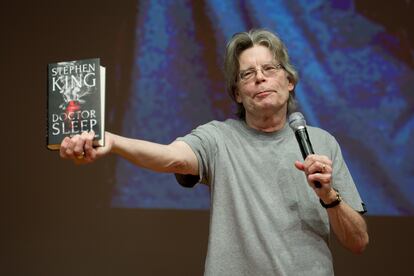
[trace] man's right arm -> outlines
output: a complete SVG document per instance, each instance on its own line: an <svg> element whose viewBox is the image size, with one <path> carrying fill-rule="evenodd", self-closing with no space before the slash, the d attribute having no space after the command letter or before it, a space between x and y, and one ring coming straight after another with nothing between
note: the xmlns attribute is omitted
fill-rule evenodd
<svg viewBox="0 0 414 276"><path fill-rule="evenodd" d="M189 174L198 175L198 162L196 156L190 147L184 142L180 141L176 141L168 145L164 145L146 141L127 138L112 134L114 137L114 143L112 148L112 152L117 154L132 162L140 167L146 168L154 171L170 173Z"/></svg>
<svg viewBox="0 0 414 276"><path fill-rule="evenodd" d="M90 133L83 133L70 138L66 138L61 142L60 157L67 159L71 159L78 164L89 163L110 153L114 153L119 155L140 167L152 170L158 172L198 175L198 161L196 156L190 146L184 142L180 141L175 141L168 145L164 145L142 140L127 138L107 132L105 134L105 147L92 147L92 142L94 135L93 131Z"/></svg>

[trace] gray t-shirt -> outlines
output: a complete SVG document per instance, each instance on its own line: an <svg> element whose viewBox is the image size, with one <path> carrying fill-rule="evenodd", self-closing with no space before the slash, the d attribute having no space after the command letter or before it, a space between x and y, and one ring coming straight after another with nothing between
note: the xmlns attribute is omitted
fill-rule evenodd
<svg viewBox="0 0 414 276"><path fill-rule="evenodd" d="M207 256L205 266L205 275L333 275L332 257L328 247L330 227L326 210L321 206L315 192L309 187L303 172L295 169L294 160L303 160L300 150L293 132L287 124L279 131L271 133L260 132L249 127L244 121L230 119L223 122L213 121L197 128L187 135L176 139L186 142L196 154L199 164L199 181L209 185L211 198L210 227ZM360 197L342 156L339 146L334 137L320 128L308 127L309 136L316 153L328 156L333 162L333 187L339 190L344 201L357 211L363 212L364 208ZM185 185L185 178L177 177L181 184Z"/></svg>

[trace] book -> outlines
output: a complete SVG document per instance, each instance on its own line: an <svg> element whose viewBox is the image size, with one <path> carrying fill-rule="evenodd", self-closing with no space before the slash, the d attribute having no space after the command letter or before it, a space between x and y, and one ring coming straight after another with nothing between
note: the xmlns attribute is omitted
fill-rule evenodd
<svg viewBox="0 0 414 276"><path fill-rule="evenodd" d="M48 78L47 99L47 148L51 150L58 150L63 139L68 136L71 137L86 131L94 130L95 134L95 138L93 142L94 146L104 146L105 114L105 67L101 66L99 58L94 58L52 63L48 63L47 80Z"/></svg>

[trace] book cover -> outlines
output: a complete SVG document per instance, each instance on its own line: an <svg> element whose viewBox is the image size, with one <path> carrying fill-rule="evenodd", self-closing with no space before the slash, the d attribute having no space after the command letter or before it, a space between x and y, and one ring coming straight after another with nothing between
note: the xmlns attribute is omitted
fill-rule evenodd
<svg viewBox="0 0 414 276"><path fill-rule="evenodd" d="M86 131L95 130L94 146L104 146L105 114L105 68L101 66L99 57L93 59L86 59L53 63L48 64L48 71L47 76L48 82L47 101L47 148L51 150L58 150L63 139L67 136L71 137Z"/></svg>

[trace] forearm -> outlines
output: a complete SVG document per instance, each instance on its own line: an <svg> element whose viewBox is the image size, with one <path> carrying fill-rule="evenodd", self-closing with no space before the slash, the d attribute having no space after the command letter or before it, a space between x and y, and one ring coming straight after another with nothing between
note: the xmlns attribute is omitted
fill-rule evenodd
<svg viewBox="0 0 414 276"><path fill-rule="evenodd" d="M127 138L110 133L107 134L110 135L113 142L111 152L119 155L140 167L146 168L157 172L178 173L185 172L188 165L180 156L180 152L178 152L169 145L164 145L146 141Z"/></svg>
<svg viewBox="0 0 414 276"><path fill-rule="evenodd" d="M365 221L361 215L350 207L350 206L343 201L340 204L333 208L328 208L327 210L331 227L336 236L343 246L348 249L355 254L359 254L363 252L369 241L369 237L367 231L367 226Z"/></svg>

